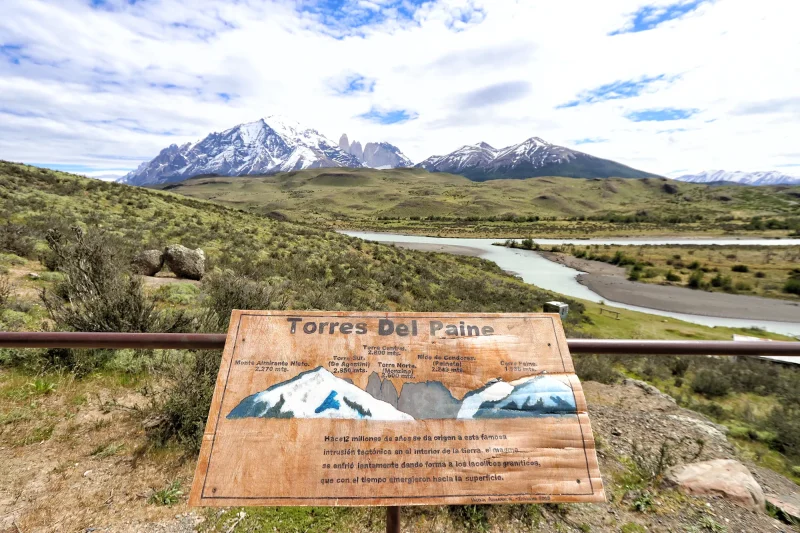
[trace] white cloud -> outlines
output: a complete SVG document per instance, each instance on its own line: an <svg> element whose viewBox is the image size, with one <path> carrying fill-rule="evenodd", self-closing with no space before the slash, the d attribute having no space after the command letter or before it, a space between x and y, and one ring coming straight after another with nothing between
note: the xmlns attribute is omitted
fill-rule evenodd
<svg viewBox="0 0 800 533"><path fill-rule="evenodd" d="M800 137L797 91L800 75L791 58L800 56L800 41L793 26L800 7L777 0L730 0L702 3L696 10L646 31L609 36L630 23L631 14L652 2L633 0L534 2L507 0L438 0L418 7L389 0L351 2L338 26L330 15L289 0L220 3L210 0L117 1L97 10L86 0L4 0L0 26L0 158L37 163L72 165L103 173L137 166L171 143L181 143L271 114L288 115L336 140L343 131L358 141L387 140L417 160L481 140L500 147L534 136L570 146L585 138L603 141L579 146L588 152L649 171L668 174L707 169L770 170L800 163L795 140ZM660 76L670 79L634 96L558 108L603 85ZM698 109L690 118L659 122L632 122L625 115L649 109ZM385 126L359 117L373 109L404 110L417 119ZM345 93L330 80L348 80L361 75L373 89Z"/></svg>

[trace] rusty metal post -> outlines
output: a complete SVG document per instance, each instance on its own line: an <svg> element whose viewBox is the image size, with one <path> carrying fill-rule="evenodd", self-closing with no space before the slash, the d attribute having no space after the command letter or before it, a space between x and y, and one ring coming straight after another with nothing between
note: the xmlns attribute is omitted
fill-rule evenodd
<svg viewBox="0 0 800 533"><path fill-rule="evenodd" d="M400 533L400 511L401 507L397 506L390 506L386 508L386 533Z"/></svg>

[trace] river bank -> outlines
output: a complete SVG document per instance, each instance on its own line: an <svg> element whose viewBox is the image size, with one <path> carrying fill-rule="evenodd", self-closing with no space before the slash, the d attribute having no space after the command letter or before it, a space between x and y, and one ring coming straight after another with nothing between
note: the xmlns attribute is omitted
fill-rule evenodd
<svg viewBox="0 0 800 533"><path fill-rule="evenodd" d="M577 277L578 282L606 299L627 304L666 311L738 319L754 319L800 323L800 303L753 296L704 291L666 285L660 285L630 281L626 277L627 273L626 269L606 263L577 258L569 254L549 252L537 252L540 256L557 263L584 272Z"/></svg>
<svg viewBox="0 0 800 533"><path fill-rule="evenodd" d="M626 306L644 312L650 310L678 318L692 315L712 319L746 321L761 322L783 323L780 332L800 331L800 313L800 307L797 303L767 298L723 293L712 293L676 287L633 282L627 280L625 269L606 263L581 259L570 255L550 252L538 252L487 245L489 241L474 239L432 239L409 236L384 234L367 234L365 238L376 237L400 247L417 250L480 257L498 262L505 270L522 275L526 281L562 293L584 299L604 300L611 306ZM545 269L536 267L537 263L562 265L565 275L572 277L571 282L586 294L567 289L567 279L542 279ZM516 261L507 264L497 253L505 251L514 254ZM536 279L531 279L528 270L536 270ZM720 324L746 328L746 324ZM545 285L543 281L553 282Z"/></svg>

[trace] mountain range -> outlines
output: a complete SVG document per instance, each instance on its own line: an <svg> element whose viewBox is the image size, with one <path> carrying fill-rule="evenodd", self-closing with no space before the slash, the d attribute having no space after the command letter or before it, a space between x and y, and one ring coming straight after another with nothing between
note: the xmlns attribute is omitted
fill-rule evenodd
<svg viewBox="0 0 800 533"><path fill-rule="evenodd" d="M303 127L291 120L278 116L271 116L251 123L241 124L220 133L212 133L200 141L179 146L174 144L164 149L153 160L144 163L120 180L131 185L144 185L180 181L197 175L210 174L230 176L270 174L279 172L324 167L348 167L357 168L365 166L358 158L342 150L337 144L313 129Z"/></svg>
<svg viewBox="0 0 800 533"><path fill-rule="evenodd" d="M447 155L430 157L415 166L433 172L445 172L463 175L475 181L482 181L494 179L523 178L546 176L558 176L580 178L605 178L610 177L633 178L658 177L656 175L560 146L549 143L538 137L532 137L523 142L500 149L495 148L484 142L473 145L466 145Z"/></svg>
<svg viewBox="0 0 800 533"><path fill-rule="evenodd" d="M766 185L800 185L800 177L792 176L774 171L748 172L734 171L710 170L694 174L683 175L675 179L679 181L709 184L730 184L753 185L757 186Z"/></svg>
<svg viewBox="0 0 800 533"><path fill-rule="evenodd" d="M397 147L387 142L369 142L363 147L359 141L350 142L345 133L337 144L314 129L305 127L285 117L271 116L251 123L241 124L220 133L212 133L200 141L181 145L173 144L163 150L152 160L142 164L118 181L134 185L150 185L180 181L199 175L218 175L227 176L260 175L322 167L381 168L411 167L414 163ZM541 176L558 176L592 178L618 177L629 178L651 177L655 175L608 160L549 143L535 136L523 142L497 150L486 142L464 146L449 154L429 157L415 166L431 172L446 172L459 174L476 181L506 178L525 178Z"/></svg>
<svg viewBox="0 0 800 533"><path fill-rule="evenodd" d="M399 394L390 380L381 380L375 371L369 376L366 390L361 389L348 380L339 378L323 367L318 367L244 398L227 415L227 419L256 418L322 418L388 420L504 418L530 417L575 414L577 410L574 395L570 385L552 376L540 375L509 382L493 379L483 386L466 394L460 401L440 382L434 381L404 383Z"/></svg>

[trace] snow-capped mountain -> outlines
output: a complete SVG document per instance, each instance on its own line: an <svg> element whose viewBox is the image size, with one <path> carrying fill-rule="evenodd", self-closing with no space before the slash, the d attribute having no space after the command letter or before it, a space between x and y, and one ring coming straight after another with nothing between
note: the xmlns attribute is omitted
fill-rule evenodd
<svg viewBox="0 0 800 533"><path fill-rule="evenodd" d="M567 148L549 143L538 137L533 137L525 141L499 150L484 142L473 145L466 145L449 154L441 156L432 156L415 166L433 172L449 172L463 175L475 181L510 178L525 178L543 176L560 176L585 178L610 177L639 178L656 176L612 161L599 158Z"/></svg>
<svg viewBox="0 0 800 533"><path fill-rule="evenodd" d="M792 176L775 171L753 172L712 170L693 174L683 175L674 179L680 181L698 183L721 183L723 182L757 186L766 185L800 185L800 177Z"/></svg>
<svg viewBox="0 0 800 533"><path fill-rule="evenodd" d="M301 373L289 380L277 384L261 392L245 397L226 417L231 419L255 417L268 418L326 418L388 420L414 420L411 416L398 410L390 404L375 398L367 392L352 384L335 376L322 366L315 369Z"/></svg>
<svg viewBox="0 0 800 533"><path fill-rule="evenodd" d="M456 418L476 419L481 418L509 418L563 414L575 414L577 410L573 390L567 383L555 377L544 375L509 382L497 381L491 382L484 387L466 395Z"/></svg>
<svg viewBox="0 0 800 533"><path fill-rule="evenodd" d="M459 173L478 168L487 168L497 156L497 150L487 143L483 142L474 145L466 145L447 155L441 156L432 156L415 166L432 172L440 172Z"/></svg>
<svg viewBox="0 0 800 533"><path fill-rule="evenodd" d="M399 148L389 143L383 142L374 143L369 141L362 149L361 143L357 141L349 142L348 135L344 134L340 138L339 143L339 147L344 151L356 157L367 167L383 169L409 167L413 165L413 162L401 152Z"/></svg>
<svg viewBox="0 0 800 533"><path fill-rule="evenodd" d="M126 183L140 185L179 181L202 174L214 174L232 176L255 174L269 174L279 172L324 167L364 167L359 159L339 148L337 144L313 129L304 127L289 119L278 116L271 116L254 122L239 125L220 133L212 133L200 141L179 146L174 144L164 149L152 160L143 164L123 178Z"/></svg>

